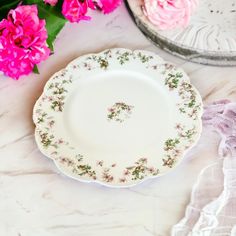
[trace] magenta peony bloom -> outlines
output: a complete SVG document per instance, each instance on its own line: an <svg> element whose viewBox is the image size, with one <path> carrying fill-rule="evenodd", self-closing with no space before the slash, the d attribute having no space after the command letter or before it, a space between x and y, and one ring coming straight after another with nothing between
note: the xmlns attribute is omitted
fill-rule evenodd
<svg viewBox="0 0 236 236"><path fill-rule="evenodd" d="M88 10L88 8L95 9L95 7L92 0L64 0L62 8L62 13L65 17L67 19L71 22L78 22L81 20L90 20L91 18L90 16L86 16L86 14Z"/></svg>
<svg viewBox="0 0 236 236"><path fill-rule="evenodd" d="M11 10L8 14L7 19L3 19L0 23L0 70L10 77L17 79L22 75L26 75L33 71L34 66L42 61L47 59L50 53L50 49L47 46L46 40L47 38L47 32L45 26L45 21L38 18L38 13L36 5L21 5L23 6L18 6L15 10Z"/></svg>
<svg viewBox="0 0 236 236"><path fill-rule="evenodd" d="M50 4L51 6L55 6L57 4L58 0L43 0L44 2Z"/></svg>
<svg viewBox="0 0 236 236"><path fill-rule="evenodd" d="M103 12L105 14L107 14L113 11L121 4L122 0L96 0L95 2L98 6Z"/></svg>

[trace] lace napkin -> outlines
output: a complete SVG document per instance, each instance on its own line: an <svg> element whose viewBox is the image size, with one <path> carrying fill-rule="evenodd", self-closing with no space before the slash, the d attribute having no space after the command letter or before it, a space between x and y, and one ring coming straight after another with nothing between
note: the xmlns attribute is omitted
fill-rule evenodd
<svg viewBox="0 0 236 236"><path fill-rule="evenodd" d="M205 107L203 118L203 125L217 132L221 137L221 141L219 147L219 156L215 163L203 169L198 178L197 182L193 188L190 202L186 209L185 216L181 221L172 228L172 236L236 236L236 103L232 103L227 100L221 100Z"/></svg>

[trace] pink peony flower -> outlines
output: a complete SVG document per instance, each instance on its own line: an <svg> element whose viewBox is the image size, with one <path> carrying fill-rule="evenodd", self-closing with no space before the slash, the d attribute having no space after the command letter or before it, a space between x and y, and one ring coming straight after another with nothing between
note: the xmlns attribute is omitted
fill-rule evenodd
<svg viewBox="0 0 236 236"><path fill-rule="evenodd" d="M109 13L113 11L121 4L122 0L96 0L95 2L96 4L103 12L105 14Z"/></svg>
<svg viewBox="0 0 236 236"><path fill-rule="evenodd" d="M51 6L55 6L57 4L58 0L43 0L44 2L50 4Z"/></svg>
<svg viewBox="0 0 236 236"><path fill-rule="evenodd" d="M175 28L179 26L181 27L185 27L189 24L190 18L192 14L198 3L198 0L144 0L144 12L148 19L161 30L170 29L171 29Z"/></svg>
<svg viewBox="0 0 236 236"><path fill-rule="evenodd" d="M62 8L62 13L65 17L67 19L71 22L78 22L81 20L90 20L91 18L90 16L86 16L86 14L88 10L88 8L95 9L95 7L92 0L64 0Z"/></svg>
<svg viewBox="0 0 236 236"><path fill-rule="evenodd" d="M42 61L47 59L50 53L50 51L46 43L47 36L47 32L45 26L45 21L38 18L38 13L36 5L21 5L23 6L18 6L15 10L11 10L8 14L7 19L3 19L0 23L0 69L4 74L9 76L17 80L21 75L26 75L32 72L34 66Z"/></svg>

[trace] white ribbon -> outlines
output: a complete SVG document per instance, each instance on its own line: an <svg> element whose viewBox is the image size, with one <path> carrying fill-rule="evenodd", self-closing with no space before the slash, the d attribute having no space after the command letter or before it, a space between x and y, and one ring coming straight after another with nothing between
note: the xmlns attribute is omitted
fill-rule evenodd
<svg viewBox="0 0 236 236"><path fill-rule="evenodd" d="M197 182L193 188L190 202L186 209L185 216L181 221L172 228L172 236L236 236L236 103L232 103L227 100L223 100L205 107L203 118L204 127L214 129L221 137L221 142L219 146L219 156L214 164L206 167L202 171L199 175Z"/></svg>

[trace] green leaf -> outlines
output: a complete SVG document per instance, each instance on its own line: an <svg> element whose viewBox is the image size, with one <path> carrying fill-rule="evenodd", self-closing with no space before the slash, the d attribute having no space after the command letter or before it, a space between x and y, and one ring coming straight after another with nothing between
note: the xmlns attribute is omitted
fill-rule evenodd
<svg viewBox="0 0 236 236"><path fill-rule="evenodd" d="M0 19L1 21L4 17L5 19L7 15L11 8L12 9L13 9L17 7L17 5L22 1L20 0L15 0L11 1L7 0L0 0Z"/></svg>
<svg viewBox="0 0 236 236"><path fill-rule="evenodd" d="M61 10L62 0L58 2L58 4L54 7L44 3L43 0L24 0L23 3L26 4L37 4L38 8L39 17L46 20L46 27L48 34L48 36L47 43L53 53L53 43L56 38L56 37L61 30L64 26L66 22L66 21L61 12Z"/></svg>
<svg viewBox="0 0 236 236"><path fill-rule="evenodd" d="M33 71L35 74L39 74L39 71L37 65L34 65Z"/></svg>

